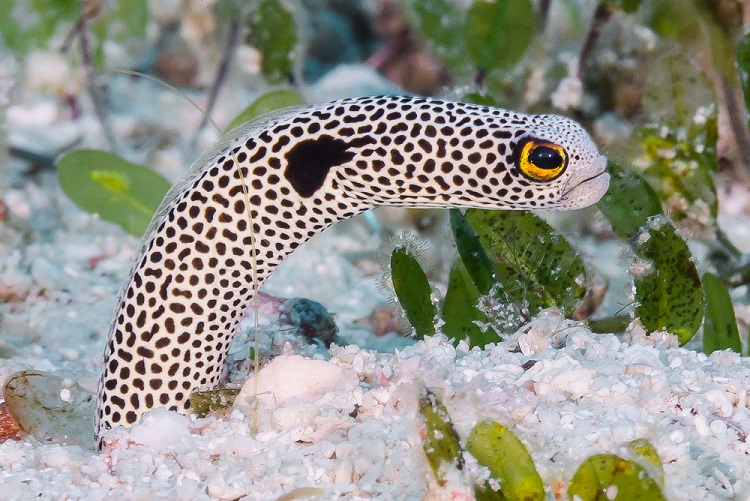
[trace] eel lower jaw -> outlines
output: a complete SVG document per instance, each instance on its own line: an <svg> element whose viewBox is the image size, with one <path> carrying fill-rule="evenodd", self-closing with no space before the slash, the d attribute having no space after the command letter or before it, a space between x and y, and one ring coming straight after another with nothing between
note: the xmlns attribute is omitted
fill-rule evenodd
<svg viewBox="0 0 750 501"><path fill-rule="evenodd" d="M608 189L610 177L606 170L606 157L600 156L596 163L595 174L588 177L579 182L574 186L567 189L562 195L560 201L562 207L573 209L586 207L597 203L606 193Z"/></svg>

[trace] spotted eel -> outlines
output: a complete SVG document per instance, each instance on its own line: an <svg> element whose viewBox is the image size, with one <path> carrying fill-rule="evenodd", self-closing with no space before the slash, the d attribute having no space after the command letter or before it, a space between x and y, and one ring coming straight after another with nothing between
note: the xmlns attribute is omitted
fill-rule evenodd
<svg viewBox="0 0 750 501"><path fill-rule="evenodd" d="M102 431L118 425L133 426L146 411L161 406L180 412L189 412L191 391L216 385L231 341L255 290L290 252L331 224L380 205L408 207L472 207L494 209L575 209L596 203L608 189L609 177L605 172L606 161L582 126L566 118L552 115L529 115L489 107L422 97L394 96L341 99L324 105L287 110L251 127L237 130L196 163L184 183L172 189L152 223L140 253L121 292L105 350L103 373L99 383L96 419L97 447L102 448Z"/></svg>

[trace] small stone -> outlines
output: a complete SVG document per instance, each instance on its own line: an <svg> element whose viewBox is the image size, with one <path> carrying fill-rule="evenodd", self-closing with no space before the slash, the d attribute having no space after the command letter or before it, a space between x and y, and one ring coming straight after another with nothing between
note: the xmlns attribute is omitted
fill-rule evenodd
<svg viewBox="0 0 750 501"><path fill-rule="evenodd" d="M231 483L219 473L215 473L208 478L206 483L208 494L211 496L221 500L227 500L238 499L248 494L246 489L236 483Z"/></svg>
<svg viewBox="0 0 750 501"><path fill-rule="evenodd" d="M394 308L387 306L378 306L372 310L372 312L368 318L368 320L376 336L383 336L389 333L393 332L400 335L404 335L402 323L400 323Z"/></svg>
<svg viewBox="0 0 750 501"><path fill-rule="evenodd" d="M184 86L190 86L194 84L199 72L199 63L196 57L192 52L186 51L181 51L162 56L154 63L154 71L159 77L163 78L173 85Z"/></svg>
<svg viewBox="0 0 750 501"><path fill-rule="evenodd" d="M337 340L338 329L332 316L323 305L315 301L304 298L293 298L286 301L283 306L280 317L281 322L289 324L295 327L301 335L311 341L318 340L326 347L333 343Z"/></svg>
<svg viewBox="0 0 750 501"><path fill-rule="evenodd" d="M318 396L333 388L353 388L358 385L359 381L356 373L350 369L346 369L327 361L322 360L308 359L298 355L282 355L277 357L259 371L257 385L257 397L270 407L276 408L293 398L305 400ZM245 383L236 401L236 405L242 405L253 400L256 393L256 387L255 378L251 377Z"/></svg>

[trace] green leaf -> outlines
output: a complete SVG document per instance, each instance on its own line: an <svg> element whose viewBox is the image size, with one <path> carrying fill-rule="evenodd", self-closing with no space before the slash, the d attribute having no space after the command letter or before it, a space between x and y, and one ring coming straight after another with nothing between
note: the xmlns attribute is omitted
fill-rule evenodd
<svg viewBox="0 0 750 501"><path fill-rule="evenodd" d="M270 91L258 97L246 108L235 117L225 129L225 133L233 128L255 119L261 116L279 109L287 107L305 104L303 99L298 92L291 90L284 89L282 90Z"/></svg>
<svg viewBox="0 0 750 501"><path fill-rule="evenodd" d="M528 305L528 317L532 316L543 308L554 307L569 315L573 314L577 302L586 292L586 272L583 262L565 238L558 234L544 221L530 212L522 211L497 211L469 209L464 216L476 232L482 245L492 261L495 272L495 279L501 286L503 294L499 298L521 306Z"/></svg>
<svg viewBox="0 0 750 501"><path fill-rule="evenodd" d="M466 443L466 450L473 455L481 465L485 466L490 470L491 474L500 484L500 493L509 501L531 501L545 499L545 492L541 477L535 467L532 459L523 443L509 430L497 422L486 420L477 424L470 433Z"/></svg>
<svg viewBox="0 0 750 501"><path fill-rule="evenodd" d="M706 308L703 329L703 351L707 354L720 350L730 349L738 353L742 353L742 346L732 301L728 292L722 281L714 274L708 272L703 275L702 280Z"/></svg>
<svg viewBox="0 0 750 501"><path fill-rule="evenodd" d="M50 39L54 35L72 27L79 14L79 6L80 0L2 0L0 4L0 36L9 48L24 54L33 49L49 49Z"/></svg>
<svg viewBox="0 0 750 501"><path fill-rule="evenodd" d="M517 63L527 50L534 33L535 14L533 6L529 0L475 0L468 11L463 33L469 56L474 66L481 70L488 71L495 69L506 69Z"/></svg>
<svg viewBox="0 0 750 501"><path fill-rule="evenodd" d="M700 52L709 51L712 65L726 77L734 78L734 45L728 32L722 28L714 10L718 7L712 7L713 2L674 0L655 0L650 10L651 18L648 22L650 26L658 35L676 40L695 54Z"/></svg>
<svg viewBox="0 0 750 501"><path fill-rule="evenodd" d="M690 340L700 326L703 316L703 294L699 276L686 243L676 232L669 220L662 216L656 216L649 219L648 227L638 236L635 251L636 256L640 261L633 267L636 306L635 313L641 320L645 328L652 332L664 329L678 336L681 345Z"/></svg>
<svg viewBox="0 0 750 501"><path fill-rule="evenodd" d="M462 470L464 462L458 435L452 423L446 408L433 392L425 388L419 398L419 411L424 432L419 434L423 436L423 449L439 485L444 485L446 481L446 467Z"/></svg>
<svg viewBox="0 0 750 501"><path fill-rule="evenodd" d="M141 39L146 36L149 17L148 0L118 0L111 5L114 7L102 13L97 16L93 25L95 30L101 35L101 41L106 40L121 42L131 38L137 39Z"/></svg>
<svg viewBox="0 0 750 501"><path fill-rule="evenodd" d="M637 10L640 5L641 0L620 0L616 3L620 4L620 5L624 12L631 13Z"/></svg>
<svg viewBox="0 0 750 501"><path fill-rule="evenodd" d="M462 97L461 101L469 103L500 108L501 108L505 105L499 100L500 96L498 96L480 93L469 93Z"/></svg>
<svg viewBox="0 0 750 501"><path fill-rule="evenodd" d="M142 42L146 35L149 17L148 5L147 0L118 0L112 3L103 3L103 9L93 20L91 27L95 39L94 56L94 61L97 68L104 68L105 64L104 57L105 57L104 46L107 41L122 43L126 41L137 41Z"/></svg>
<svg viewBox="0 0 750 501"><path fill-rule="evenodd" d="M482 485L475 485L474 490L474 497L475 501L507 501L507 497L503 496L501 492L493 490L489 482L485 481Z"/></svg>
<svg viewBox="0 0 750 501"><path fill-rule="evenodd" d="M21 429L31 434L42 443L53 443L75 445L88 449L94 449L94 420L96 401L94 393L82 387L73 381L40 371L26 370L12 374L5 384L3 394L10 413Z"/></svg>
<svg viewBox="0 0 750 501"><path fill-rule="evenodd" d="M191 393L189 398L190 402L190 408L191 412L199 417L204 417L213 412L228 409L233 405L234 401L239 393L240 389L225 388L216 390L198 391Z"/></svg>
<svg viewBox="0 0 750 501"><path fill-rule="evenodd" d="M606 499L612 501L628 501L638 499L654 501L666 500L657 482L649 476L647 471L637 463L611 454L600 454L589 457L581 464L571 480L568 490L569 499L579 499L583 501L598 501Z"/></svg>
<svg viewBox="0 0 750 501"><path fill-rule="evenodd" d="M108 171L97 171L99 170L90 172L91 181L92 180L97 183L106 190L110 192L122 195L128 191L130 187L127 177L123 173Z"/></svg>
<svg viewBox="0 0 750 501"><path fill-rule="evenodd" d="M465 18L465 12L458 8L455 2L448 0L415 0L406 4L411 6L412 13L419 31L426 39L437 56L450 68L454 75L464 75L471 73L466 58L466 49L462 35Z"/></svg>
<svg viewBox="0 0 750 501"><path fill-rule="evenodd" d="M631 322L632 320L630 314L622 314L609 317L594 319L588 319L587 322L589 329L594 333L623 333Z"/></svg>
<svg viewBox="0 0 750 501"><path fill-rule="evenodd" d="M68 153L61 158L58 164L58 176L61 187L68 197L85 211L98 214L102 219L116 223L126 231L136 236L143 235L150 221L170 187L170 183L156 172L146 167L131 163L115 155L103 151L82 149Z"/></svg>
<svg viewBox="0 0 750 501"><path fill-rule="evenodd" d="M416 331L417 338L435 334L435 321L437 314L436 308L432 301L432 291L426 275L416 259L408 250L402 247L398 247L393 250L391 257L391 269L393 286L397 297L409 321Z"/></svg>
<svg viewBox="0 0 750 501"><path fill-rule="evenodd" d="M656 215L661 213L661 205L657 195L647 182L640 176L631 171L627 171L617 164L610 161L608 169L610 176L610 188L603 198L596 204L609 221L616 235L623 239L630 239L647 223L648 217Z"/></svg>
<svg viewBox="0 0 750 501"><path fill-rule="evenodd" d="M643 154L638 163L644 164L643 173L646 180L651 184L665 208L666 212L679 224L696 225L696 223L712 225L718 212L718 199L712 173L717 170L718 161L715 148L716 140L715 131L716 123L712 117L707 117L706 124L689 128L685 131L667 129L642 128L637 133Z"/></svg>
<svg viewBox="0 0 750 501"><path fill-rule="evenodd" d="M260 0L251 21L248 42L262 53L261 70L270 83L279 83L285 81L293 81L293 60L297 44L297 29L294 16L281 0Z"/></svg>
<svg viewBox="0 0 750 501"><path fill-rule="evenodd" d="M664 471L662 462L654 446L646 438L641 438L629 442L627 446L628 450L633 454L634 458L643 468L647 470L651 478L655 480L660 487L664 487Z"/></svg>
<svg viewBox="0 0 750 501"><path fill-rule="evenodd" d="M747 33L739 39L737 55L737 61L740 72L740 78L744 95L746 109L750 112L750 33Z"/></svg>
<svg viewBox="0 0 750 501"><path fill-rule="evenodd" d="M643 106L650 123L666 124L674 127L690 125L699 108L703 107L707 108L717 101L710 81L706 75L697 68L694 64L684 53L675 50L666 53L655 59L649 67L646 77L644 88Z"/></svg>
<svg viewBox="0 0 750 501"><path fill-rule="evenodd" d="M443 303L442 315L444 323L441 330L456 342L466 339L472 347L476 346L483 347L487 344L498 341L500 337L491 329L482 330L477 323L487 324L489 319L476 307L480 299L480 295L471 281L467 272L458 259L451 269L449 277L448 286Z"/></svg>
<svg viewBox="0 0 750 501"><path fill-rule="evenodd" d="M481 295L485 295L489 293L494 283L493 270L492 264L487 256L477 235L460 210L454 208L449 210L451 227L460 259L472 282Z"/></svg>

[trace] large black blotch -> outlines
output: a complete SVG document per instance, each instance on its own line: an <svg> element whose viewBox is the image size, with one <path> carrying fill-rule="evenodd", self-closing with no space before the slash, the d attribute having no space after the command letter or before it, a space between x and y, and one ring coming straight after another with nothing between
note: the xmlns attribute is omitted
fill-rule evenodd
<svg viewBox="0 0 750 501"><path fill-rule="evenodd" d="M312 196L323 184L328 173L331 168L351 161L355 153L347 149L355 145L334 137L323 135L316 139L308 139L298 142L286 155L287 165L284 175L299 195L306 198Z"/></svg>

